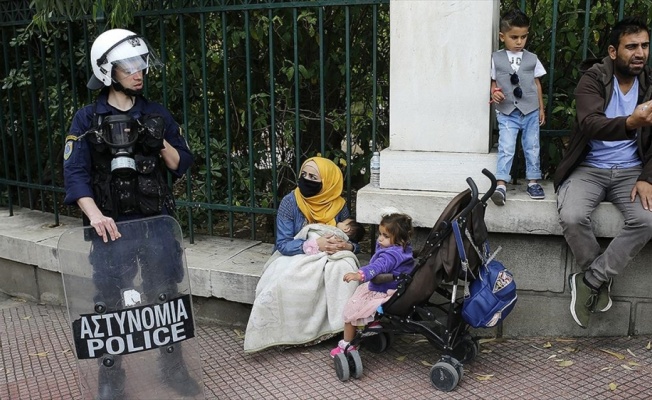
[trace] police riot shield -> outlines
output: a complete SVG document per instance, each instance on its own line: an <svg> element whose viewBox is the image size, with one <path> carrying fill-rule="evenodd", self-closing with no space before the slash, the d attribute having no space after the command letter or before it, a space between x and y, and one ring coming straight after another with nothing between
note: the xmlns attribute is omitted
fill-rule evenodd
<svg viewBox="0 0 652 400"><path fill-rule="evenodd" d="M180 228L177 221L166 215L117 223L121 238L105 243L90 226L66 231L59 239L58 252L75 352L78 361L79 377L83 399L197 399L204 398L198 340L195 332L189 277L187 272Z"/></svg>

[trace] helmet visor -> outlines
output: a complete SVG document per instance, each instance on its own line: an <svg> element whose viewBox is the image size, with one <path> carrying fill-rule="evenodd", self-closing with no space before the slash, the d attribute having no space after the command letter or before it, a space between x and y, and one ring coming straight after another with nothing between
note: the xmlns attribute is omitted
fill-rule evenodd
<svg viewBox="0 0 652 400"><path fill-rule="evenodd" d="M113 66L119 69L128 75L132 75L133 74L144 70L147 74L149 67L160 67L162 64L156 56L151 50L150 52L132 57L112 62Z"/></svg>

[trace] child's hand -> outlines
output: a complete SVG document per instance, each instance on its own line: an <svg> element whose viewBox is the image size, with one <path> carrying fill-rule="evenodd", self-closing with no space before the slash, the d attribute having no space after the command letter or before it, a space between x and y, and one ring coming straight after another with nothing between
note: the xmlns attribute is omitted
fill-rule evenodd
<svg viewBox="0 0 652 400"><path fill-rule="evenodd" d="M505 98L505 96L503 93L501 88L496 87L492 89L491 98L491 102L489 103L498 103L502 102Z"/></svg>
<svg viewBox="0 0 652 400"><path fill-rule="evenodd" d="M360 281L360 274L356 272L350 272L345 274L343 280L348 283L348 282L355 281Z"/></svg>

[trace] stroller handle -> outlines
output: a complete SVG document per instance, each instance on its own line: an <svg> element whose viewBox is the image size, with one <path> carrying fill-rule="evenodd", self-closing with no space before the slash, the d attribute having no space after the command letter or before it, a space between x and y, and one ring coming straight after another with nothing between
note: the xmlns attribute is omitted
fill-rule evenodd
<svg viewBox="0 0 652 400"><path fill-rule="evenodd" d="M470 213L473 208L477 205L479 201L478 196L478 190L477 186L472 178L468 177L466 181L471 191L471 197L470 201L466 207L457 215L460 217L464 217Z"/></svg>
<svg viewBox="0 0 652 400"><path fill-rule="evenodd" d="M480 202L486 205L486 202L494 192L496 188L497 184L496 178L490 171L485 168L481 172L490 179L491 183L490 189L487 191L481 199L478 198L479 194L479 191L473 179L469 176L466 181L471 191L471 200L469 203L462 211L459 215L464 216L468 215L475 206Z"/></svg>
<svg viewBox="0 0 652 400"><path fill-rule="evenodd" d="M486 204L487 201L495 191L495 190L497 186L497 181L495 177L490 171L485 168L482 171L483 174L490 179L490 184L491 182L490 188L483 196L481 199L481 202Z"/></svg>

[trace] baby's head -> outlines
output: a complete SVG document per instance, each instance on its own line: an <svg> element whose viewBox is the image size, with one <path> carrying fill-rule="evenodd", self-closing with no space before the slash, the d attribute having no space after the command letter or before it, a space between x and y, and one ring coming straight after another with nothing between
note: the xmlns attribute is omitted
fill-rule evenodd
<svg viewBox="0 0 652 400"><path fill-rule="evenodd" d="M337 227L345 233L348 237L350 241L357 243L361 241L365 233L365 229L363 225L352 218L349 218L337 223Z"/></svg>

